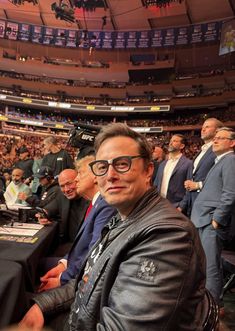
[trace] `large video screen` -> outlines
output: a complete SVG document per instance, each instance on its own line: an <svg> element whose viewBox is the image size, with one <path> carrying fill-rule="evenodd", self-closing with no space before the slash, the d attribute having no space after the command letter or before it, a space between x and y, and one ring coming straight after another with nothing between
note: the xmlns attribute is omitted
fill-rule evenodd
<svg viewBox="0 0 235 331"><path fill-rule="evenodd" d="M219 55L224 55L235 51L235 19L223 23L222 27L221 32L220 44Z"/></svg>

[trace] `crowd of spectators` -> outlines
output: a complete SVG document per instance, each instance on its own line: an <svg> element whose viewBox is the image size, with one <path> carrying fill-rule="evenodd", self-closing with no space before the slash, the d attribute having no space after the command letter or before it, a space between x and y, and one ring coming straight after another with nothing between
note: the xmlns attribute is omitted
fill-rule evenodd
<svg viewBox="0 0 235 331"><path fill-rule="evenodd" d="M201 125L207 117L215 117L224 122L235 121L235 110L233 106L216 110L201 109L196 111L182 110L178 114L178 112L166 114L160 114L136 115L134 119L133 116L117 117L109 117L93 115L94 116L86 116L78 114L65 114L53 112L43 112L37 110L8 106L7 114L3 105L0 109L0 114L9 117L23 118L53 122L70 124L72 125L78 122L80 123L100 126L105 125L112 121L124 122L131 127L149 127L168 126L166 127Z"/></svg>
<svg viewBox="0 0 235 331"><path fill-rule="evenodd" d="M42 149L43 141L44 137L37 136L32 133L34 132L30 132L26 135L6 135L0 134L0 173L2 174L7 171L7 172L11 172L12 169L17 161L19 161L19 151L22 146L26 147L28 149L30 158L35 159L39 159L43 157L43 153ZM59 142L58 146L67 150L74 160L77 154L77 150L68 145L68 137L64 138L59 138Z"/></svg>
<svg viewBox="0 0 235 331"><path fill-rule="evenodd" d="M44 113L37 110L30 110L12 106L8 106L7 111L3 105L0 110L0 114L9 118L23 118L46 121L56 123L61 123L74 124L78 122L83 124L96 125L100 126L105 125L110 122L123 122L127 124L131 127L148 127L165 126L170 127L173 133L175 128L181 126L185 128L180 132L185 135L187 142L185 150L186 156L192 159L199 149L201 145L201 140L199 134L199 128L207 117L215 117L225 123L235 121L235 115L234 108L217 110L213 110L208 113L202 110L198 110L196 114L188 111L181 111L180 115L176 113L174 114L159 114L132 119L125 117L104 117L99 116L81 117L70 114ZM0 171L2 172L6 169L11 169L18 160L17 150L22 146L26 146L30 153L30 157L34 159L41 157L42 141L47 135L58 135L61 148L67 149L74 160L78 151L74 148L68 145L68 132L42 127L35 127L31 125L22 126L22 124L13 123L9 122L2 122L1 130L2 134L0 138L1 155L0 164ZM162 133L158 133L146 134L147 138L154 144L166 149L171 136L171 131L163 131ZM196 129L191 127L196 126Z"/></svg>
<svg viewBox="0 0 235 331"><path fill-rule="evenodd" d="M186 98L210 96L223 94L226 91L235 90L235 83L226 83L223 87L215 88L205 88L201 85L195 85L194 88L185 88L185 90L180 92L174 91L168 96L162 96L155 93L146 93L146 95L135 95L137 96L130 95L126 92L125 98L119 99L114 98L106 93L101 94L100 97L91 97L69 96L63 91L59 91L55 94L39 93L31 91L23 91L20 85L13 85L12 89L1 87L2 92L9 94L13 94L24 97L38 98L43 100L60 101L78 104L114 105L122 105L134 103L152 103L162 101L166 99L170 100L176 98ZM124 88L128 85L137 85L146 84L146 82L113 82L95 82L91 81L89 82L83 79L76 80L68 79L64 79L45 76L39 76L28 74L20 73L13 71L6 71L0 70L0 76L5 77L9 77L20 80L24 80L34 82L39 82L47 84L54 84L60 86L65 86L82 87L87 86L101 88ZM213 70L210 72L199 75L200 74L189 76L182 76L181 79L204 77L223 74L223 70ZM156 84L159 82L150 80L152 81L147 83L150 85ZM180 79L179 75L177 79Z"/></svg>

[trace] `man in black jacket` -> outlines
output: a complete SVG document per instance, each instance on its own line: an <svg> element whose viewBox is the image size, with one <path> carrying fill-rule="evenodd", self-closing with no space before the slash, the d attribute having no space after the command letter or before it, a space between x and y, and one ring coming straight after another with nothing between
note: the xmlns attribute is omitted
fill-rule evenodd
<svg viewBox="0 0 235 331"><path fill-rule="evenodd" d="M156 189L151 186L153 169L153 165L151 161L151 151L144 137L121 123L107 125L96 138L95 146L96 154L96 160L90 163L91 168L97 179L100 191L107 202L118 209L119 214L113 218L103 230L101 238L92 249L75 283L71 281L60 288L43 293L35 298L35 302L20 324L23 327L31 327L40 331L44 323L44 315L58 313L67 308L72 304L69 318L63 330L91 331L95 330L99 331L112 330L118 331L195 330L203 330L204 314L207 314L205 282L205 258L196 229L188 219L172 207L169 202L159 196ZM63 328L62 324L56 330Z"/></svg>
<svg viewBox="0 0 235 331"><path fill-rule="evenodd" d="M59 221L60 243L69 243L71 244L65 247L65 251L61 252L62 256L67 252L75 238L83 222L89 203L90 202L79 196L76 183L77 171L73 169L66 169L61 172L58 178L58 182L60 189L55 198L48 204L44 208L48 216L48 219L40 219L40 224L48 224L48 220L52 220Z"/></svg>
<svg viewBox="0 0 235 331"><path fill-rule="evenodd" d="M34 176L35 177L39 179L41 190L40 196L33 194L29 196L26 195L26 193L22 192L19 193L19 197L20 199L25 201L32 207L39 207L44 208L52 201L54 200L60 189L58 183L54 178L53 173L51 168L47 166L42 166Z"/></svg>

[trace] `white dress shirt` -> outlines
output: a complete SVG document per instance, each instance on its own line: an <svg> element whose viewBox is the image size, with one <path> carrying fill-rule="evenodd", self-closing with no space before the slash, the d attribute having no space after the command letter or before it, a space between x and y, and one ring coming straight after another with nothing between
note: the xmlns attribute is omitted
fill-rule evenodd
<svg viewBox="0 0 235 331"><path fill-rule="evenodd" d="M207 151L212 145L213 142L211 141L201 146L201 151L195 159L193 163L193 174L197 168L198 165L200 161Z"/></svg>
<svg viewBox="0 0 235 331"><path fill-rule="evenodd" d="M167 195L168 187L170 179L175 168L179 160L182 155L182 153L181 153L175 157L176 158L170 157L168 160L165 165L165 168L164 168L162 181L161 188L160 192L161 196L165 198Z"/></svg>

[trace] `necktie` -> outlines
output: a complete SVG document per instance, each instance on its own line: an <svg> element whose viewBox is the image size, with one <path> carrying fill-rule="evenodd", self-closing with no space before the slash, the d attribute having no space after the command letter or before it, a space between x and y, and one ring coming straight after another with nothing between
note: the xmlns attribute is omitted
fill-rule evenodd
<svg viewBox="0 0 235 331"><path fill-rule="evenodd" d="M87 209L84 220L85 221L91 210L93 206L92 207L92 203L91 201Z"/></svg>

